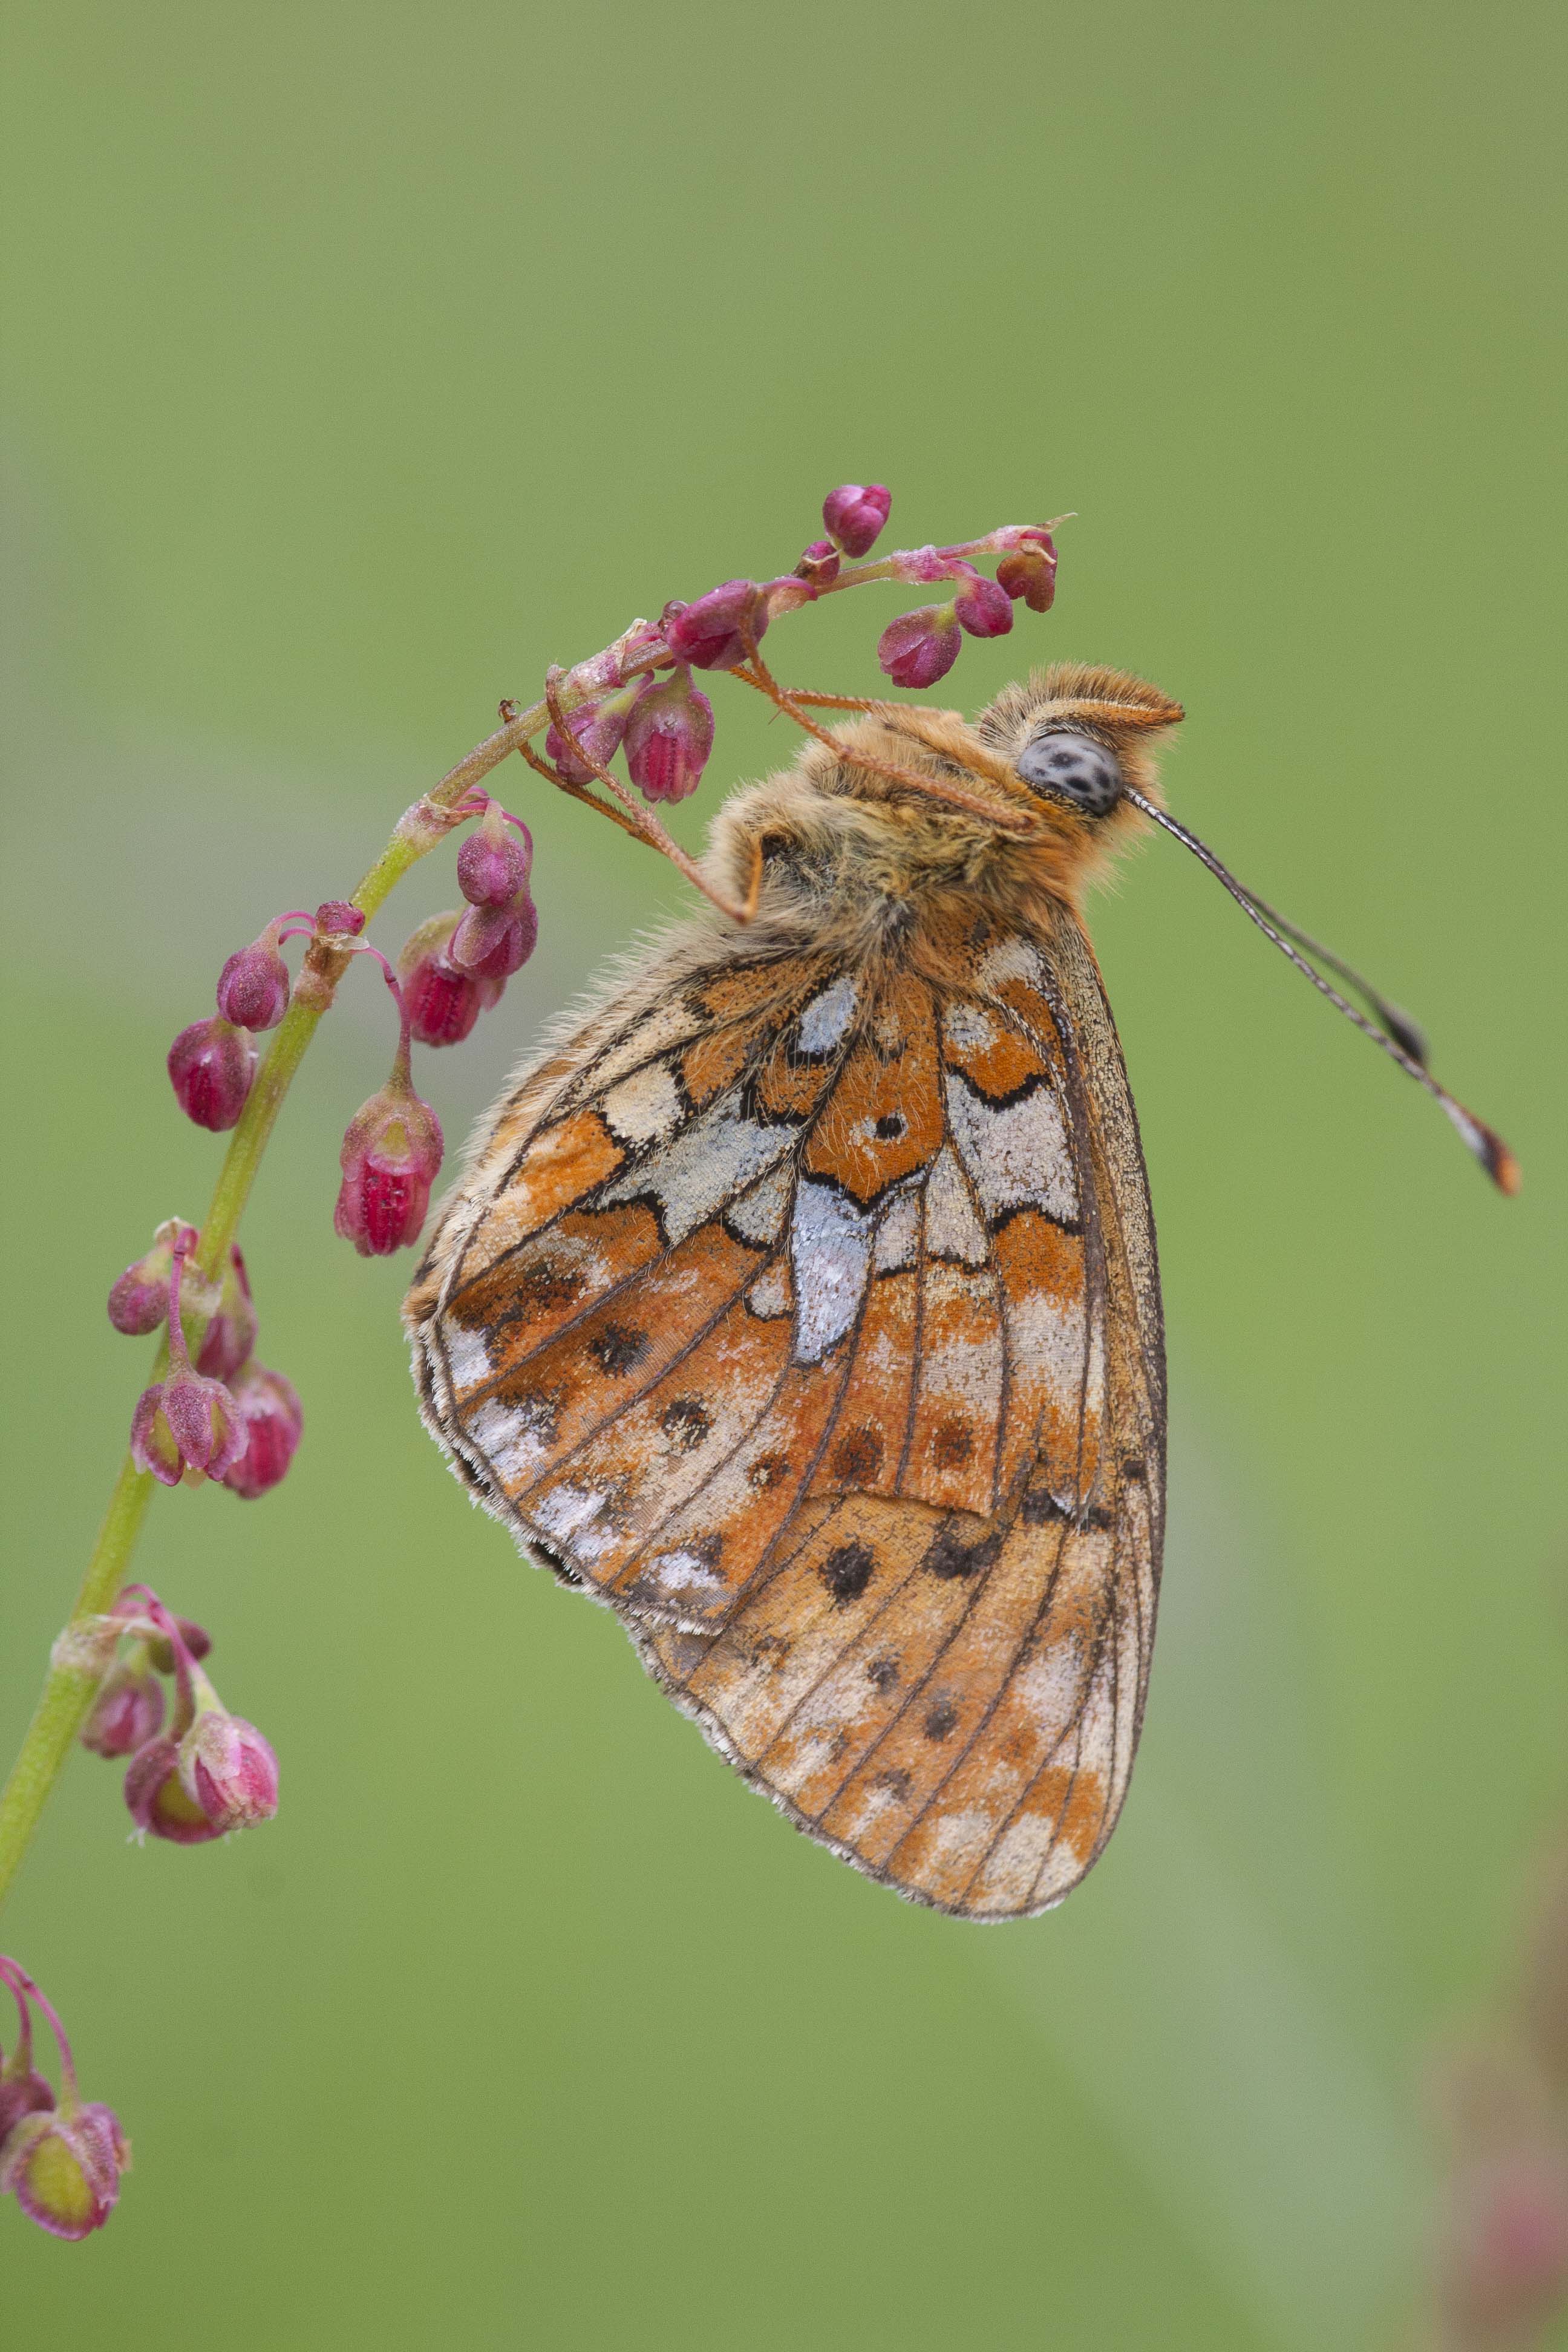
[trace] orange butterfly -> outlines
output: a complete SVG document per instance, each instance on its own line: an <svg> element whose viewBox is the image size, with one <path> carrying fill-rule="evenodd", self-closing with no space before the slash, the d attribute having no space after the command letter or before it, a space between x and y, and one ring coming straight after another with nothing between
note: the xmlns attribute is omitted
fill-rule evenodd
<svg viewBox="0 0 1568 2352"><path fill-rule="evenodd" d="M737 793L720 814L704 877L720 907L672 936L500 1102L442 1215L406 1307L425 1417L463 1477L529 1553L617 1611L648 1669L724 1757L806 1832L900 1894L974 1920L1029 1916L1061 1901L1102 1852L1123 1802L1140 1731L1153 1636L1164 1509L1165 1380L1154 1234L1137 1124L1113 1024L1079 912L1085 885L1146 818L1162 822L1154 754L1182 709L1155 688L1111 671L1059 665L1005 692L981 718L883 704L809 747L791 772ZM1330 957L1378 1015L1368 1023L1302 957L1306 941L1194 845L1284 951L1439 1098L1507 1190L1513 1174L1502 1145L1430 1080L1412 1026Z"/></svg>

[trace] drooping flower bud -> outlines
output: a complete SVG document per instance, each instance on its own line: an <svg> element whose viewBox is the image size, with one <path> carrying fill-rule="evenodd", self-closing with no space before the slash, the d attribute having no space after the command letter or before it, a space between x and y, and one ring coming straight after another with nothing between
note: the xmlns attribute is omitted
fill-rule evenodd
<svg viewBox="0 0 1568 2352"><path fill-rule="evenodd" d="M279 918L247 947L230 956L222 968L216 989L217 1012L222 1018L247 1031L268 1031L279 1024L289 1006L290 984L288 969L279 950L279 933L285 918Z"/></svg>
<svg viewBox="0 0 1568 2352"><path fill-rule="evenodd" d="M765 594L755 582L737 578L710 590L689 604L673 603L666 607L662 621L665 643L679 660L703 669L731 669L748 657L747 635L754 645L760 643L768 625L769 612Z"/></svg>
<svg viewBox="0 0 1568 2352"><path fill-rule="evenodd" d="M151 1251L129 1266L111 1287L108 1302L109 1319L115 1329L130 1336L144 1336L160 1327L166 1318L174 1248L180 1234L187 1236L187 1247L194 1247L197 1236L195 1228L171 1218L158 1227Z"/></svg>
<svg viewBox="0 0 1568 2352"><path fill-rule="evenodd" d="M164 1697L161 1683L146 1664L128 1662L114 1666L102 1685L80 1737L82 1745L107 1759L132 1756L159 1734L164 1718Z"/></svg>
<svg viewBox="0 0 1568 2352"><path fill-rule="evenodd" d="M268 1742L252 1725L216 1706L201 1709L180 1748L181 1787L220 1834L253 1825L276 1816L279 1799L279 1773L276 1757Z"/></svg>
<svg viewBox="0 0 1568 2352"><path fill-rule="evenodd" d="M545 754L567 781L583 786L594 781L595 769L573 748L579 745L599 767L606 767L620 746L632 710L646 684L641 677L616 693L585 700L565 714L566 736L552 723L545 738Z"/></svg>
<svg viewBox="0 0 1568 2352"><path fill-rule="evenodd" d="M296 1391L283 1376L251 1360L235 1380L233 1393L244 1423L246 1448L224 1475L223 1485L244 1498L256 1498L280 1482L289 1467L302 1431L302 1411Z"/></svg>
<svg viewBox="0 0 1568 2352"><path fill-rule="evenodd" d="M32 2014L11 1963L6 1965L3 1979L13 1993L19 2017L19 2035L8 2059L0 2069L0 2153L11 2131L26 2116L52 2110L56 2104L55 2092L46 2078L33 2066Z"/></svg>
<svg viewBox="0 0 1568 2352"><path fill-rule="evenodd" d="M363 1255L385 1255L416 1241L427 1210L430 1190L444 1153L444 1139L436 1113L413 1092L409 1066L410 1029L406 1003L400 999L403 1024L398 1051L387 1086L363 1104L345 1133L340 1161L343 1173L334 1217L334 1229ZM482 920L496 910L474 908L468 919Z"/></svg>
<svg viewBox="0 0 1568 2352"><path fill-rule="evenodd" d="M834 490L824 502L823 520L829 538L853 561L868 553L887 522L890 509L890 493L885 486L847 484Z"/></svg>
<svg viewBox="0 0 1568 2352"><path fill-rule="evenodd" d="M1012 599L1023 598L1030 610L1040 614L1049 610L1054 600L1058 563L1055 549L1047 538L1042 543L1009 552L997 564L996 580Z"/></svg>
<svg viewBox="0 0 1568 2352"><path fill-rule="evenodd" d="M637 701L626 731L626 753L631 779L649 803L680 801L696 789L712 748L715 717L710 700L692 681L689 669L682 665L668 680L654 686Z"/></svg>
<svg viewBox="0 0 1568 2352"><path fill-rule="evenodd" d="M936 682L952 668L961 647L963 635L952 603L943 605L921 608L898 617L882 634L877 649L879 667L897 685L921 689Z"/></svg>
<svg viewBox="0 0 1568 2352"><path fill-rule="evenodd" d="M474 906L502 906L518 895L529 879L532 853L531 836L524 827L520 835L509 827L498 805L492 800L480 826L459 848L457 863L458 884L466 899Z"/></svg>
<svg viewBox="0 0 1568 2352"><path fill-rule="evenodd" d="M129 2161L129 2149L112 2110L101 2103L73 2103L56 2111L31 2115L16 2126L0 2154L0 2193L14 2193L27 2217L57 2237L79 2242L104 2224L118 2200L120 2177Z"/></svg>
<svg viewBox="0 0 1568 2352"><path fill-rule="evenodd" d="M220 1479L245 1446L244 1429L231 1393L220 1381L199 1375L191 1366L180 1318L179 1301L185 1248L178 1243L174 1252L169 1297L169 1368L165 1378L144 1390L132 1416L130 1450L137 1466L169 1486L184 1479L195 1485L207 1475Z"/></svg>
<svg viewBox="0 0 1568 2352"><path fill-rule="evenodd" d="M414 1040L428 1046L442 1046L461 1043L469 1034L487 999L483 984L451 961L449 944L462 917L455 910L429 918L412 933L399 954L396 969Z"/></svg>
<svg viewBox="0 0 1568 2352"><path fill-rule="evenodd" d="M526 885L517 898L502 907L471 907L458 922L447 950L448 958L459 969L482 981L503 982L527 961L537 943L538 912Z"/></svg>
<svg viewBox="0 0 1568 2352"><path fill-rule="evenodd" d="M323 935L342 935L357 936L363 930L367 918L363 910L349 901L330 901L318 906L315 918L318 932Z"/></svg>
<svg viewBox="0 0 1568 2352"><path fill-rule="evenodd" d="M213 1644L211 1636L202 1626L185 1618L175 1616L171 1622L191 1661L201 1661L210 1654ZM148 1641L149 1660L158 1673L167 1675L176 1674L177 1667L173 1641L165 1635L155 1635Z"/></svg>
<svg viewBox="0 0 1568 2352"><path fill-rule="evenodd" d="M829 540L819 540L807 544L795 568L795 576L804 581L814 589L820 589L831 584L837 577L841 567L841 557Z"/></svg>
<svg viewBox="0 0 1568 2352"><path fill-rule="evenodd" d="M170 1078L182 1108L194 1123L214 1132L224 1132L236 1126L248 1097L258 1058L255 1046L245 1031L219 1017L191 1024L175 1038L166 1059Z"/></svg>
<svg viewBox="0 0 1568 2352"><path fill-rule="evenodd" d="M1005 587L967 565L963 566L963 583L953 601L953 609L963 628L978 638L994 637L1009 633L1014 625L1012 603Z"/></svg>
<svg viewBox="0 0 1568 2352"><path fill-rule="evenodd" d="M183 1845L209 1842L220 1833L198 1803L185 1790L179 1775L180 1742L169 1735L163 1735L147 1743L132 1759L125 1775L124 1799L138 1831Z"/></svg>
<svg viewBox="0 0 1568 2352"><path fill-rule="evenodd" d="M210 1320L195 1360L196 1370L203 1375L227 1384L252 1353L258 1331L258 1320L242 1255L237 1244L232 1249L216 1309Z"/></svg>

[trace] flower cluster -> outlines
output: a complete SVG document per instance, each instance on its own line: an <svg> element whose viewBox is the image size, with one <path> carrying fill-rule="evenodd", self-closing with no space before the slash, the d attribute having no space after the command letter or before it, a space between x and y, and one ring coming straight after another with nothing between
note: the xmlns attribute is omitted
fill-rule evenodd
<svg viewBox="0 0 1568 2352"><path fill-rule="evenodd" d="M173 1615L148 1588L133 1584L121 1592L113 1611L93 1631L108 1666L80 1737L84 1747L108 1759L129 1759L123 1794L138 1832L181 1844L201 1843L273 1817L278 1808L279 1766L270 1746L255 1727L226 1710L200 1662L210 1653L211 1640L202 1628ZM165 1730L164 1678L174 1687L174 1707Z"/></svg>
<svg viewBox="0 0 1568 2352"><path fill-rule="evenodd" d="M0 2063L0 2194L14 2194L26 2216L56 2237L78 2242L103 2225L118 2199L121 2174L129 2167L130 2151L113 2110L100 2102L84 2102L80 2097L70 2048L57 2013L30 1977L15 1961L0 1954L0 1983L11 1991L18 2013L19 2030L9 2056ZM59 2051L59 2094L34 2063L33 2008L47 2021Z"/></svg>

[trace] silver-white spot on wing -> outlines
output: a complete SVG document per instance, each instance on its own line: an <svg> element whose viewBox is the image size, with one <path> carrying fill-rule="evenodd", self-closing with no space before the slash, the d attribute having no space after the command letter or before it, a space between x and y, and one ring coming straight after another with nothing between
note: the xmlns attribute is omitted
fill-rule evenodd
<svg viewBox="0 0 1568 2352"><path fill-rule="evenodd" d="M945 1082L949 1126L988 1219L1016 1207L1036 1207L1058 1220L1074 1220L1079 1211L1078 1187L1060 1107L1049 1086L1039 1083L1019 1099L996 1107L975 1096L958 1075L949 1075Z"/></svg>
<svg viewBox="0 0 1568 2352"><path fill-rule="evenodd" d="M679 1092L673 1072L665 1062L653 1062L610 1089L603 1097L600 1108L611 1129L620 1140L635 1145L645 1143L673 1130L679 1119L681 1108Z"/></svg>
<svg viewBox="0 0 1568 2352"><path fill-rule="evenodd" d="M713 1217L733 1196L778 1162L796 1140L796 1129L790 1125L763 1126L742 1115L738 1087L720 1099L681 1130L652 1159L626 1171L599 1196L600 1205L619 1205L653 1195L659 1203L661 1218L669 1244L677 1244Z"/></svg>
<svg viewBox="0 0 1568 2352"><path fill-rule="evenodd" d="M818 1362L853 1326L868 1283L874 1222L833 1184L804 1180L797 1188L790 1236L796 1303L794 1356L802 1363Z"/></svg>
<svg viewBox="0 0 1568 2352"><path fill-rule="evenodd" d="M879 1274L895 1272L914 1265L919 1240L920 1191L912 1187L904 1190L885 1212L878 1230L875 1253L875 1268Z"/></svg>
<svg viewBox="0 0 1568 2352"><path fill-rule="evenodd" d="M945 1145L932 1164L926 1183L926 1249L930 1255L975 1266L985 1265L987 1254L986 1237L973 1209L971 1194L952 1149Z"/></svg>
<svg viewBox="0 0 1568 2352"><path fill-rule="evenodd" d="M443 1333L451 1381L455 1389L461 1391L477 1387L488 1378L491 1369L488 1344L483 1331L469 1329L455 1322L447 1324Z"/></svg>
<svg viewBox="0 0 1568 2352"><path fill-rule="evenodd" d="M842 974L805 1005L799 1018L798 1041L803 1052L813 1055L827 1053L841 1042L853 1018L858 1002L857 983L849 974Z"/></svg>
<svg viewBox="0 0 1568 2352"><path fill-rule="evenodd" d="M742 1240L763 1247L775 1243L782 1234L792 1192L791 1170L781 1166L736 1201L726 1213L726 1223Z"/></svg>

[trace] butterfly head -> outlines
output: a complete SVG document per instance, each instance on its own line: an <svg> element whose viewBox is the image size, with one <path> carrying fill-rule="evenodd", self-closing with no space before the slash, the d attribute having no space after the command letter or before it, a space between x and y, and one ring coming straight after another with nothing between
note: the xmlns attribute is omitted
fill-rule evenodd
<svg viewBox="0 0 1568 2352"><path fill-rule="evenodd" d="M1075 841L1100 831L1110 820L1132 818L1126 787L1158 799L1156 753L1167 731L1183 719L1183 708L1155 688L1125 674L1084 665L1058 664L1008 688L975 721L974 734L1008 761L1019 783L1033 799L1041 824Z"/></svg>

